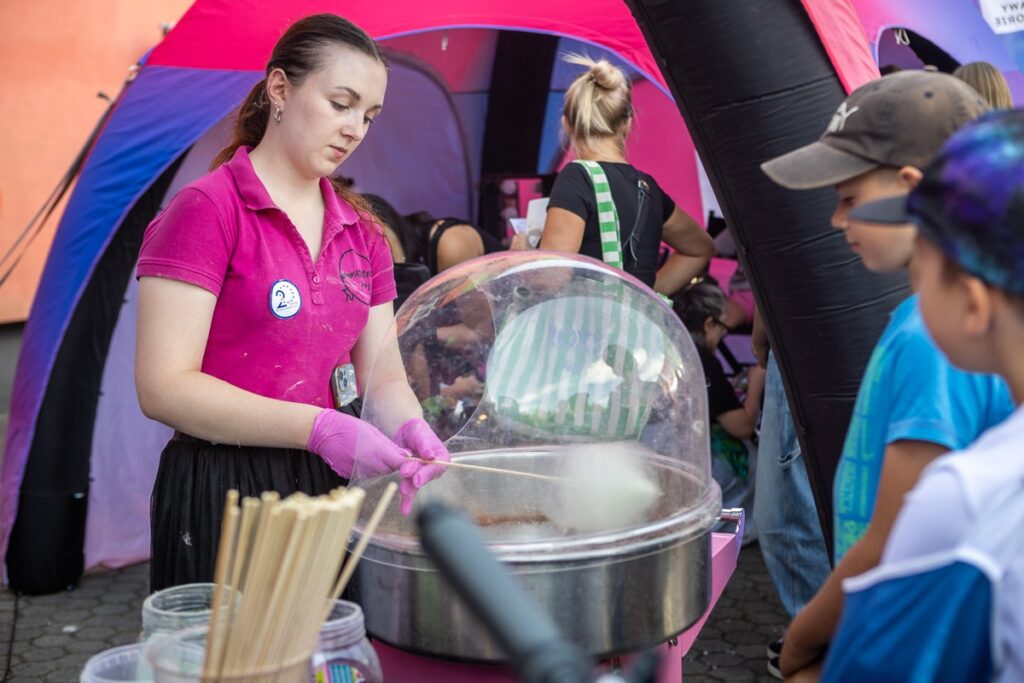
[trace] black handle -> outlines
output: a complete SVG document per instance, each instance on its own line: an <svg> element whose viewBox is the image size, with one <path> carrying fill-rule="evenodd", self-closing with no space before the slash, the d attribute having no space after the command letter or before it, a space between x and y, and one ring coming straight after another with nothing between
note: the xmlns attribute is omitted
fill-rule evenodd
<svg viewBox="0 0 1024 683"><path fill-rule="evenodd" d="M528 683L585 683L592 680L593 663L581 649L564 638L548 615L542 611L489 552L479 531L464 515L439 503L431 503L423 507L417 518L423 548L452 587L503 648L520 678Z"/></svg>

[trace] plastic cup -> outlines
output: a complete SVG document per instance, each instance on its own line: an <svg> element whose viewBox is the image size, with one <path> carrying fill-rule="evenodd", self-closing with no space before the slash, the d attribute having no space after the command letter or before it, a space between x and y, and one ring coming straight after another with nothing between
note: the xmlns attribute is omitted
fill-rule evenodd
<svg viewBox="0 0 1024 683"><path fill-rule="evenodd" d="M95 655L88 660L80 676L80 683L107 683L124 682L149 683L153 681L152 673L143 656L143 644L136 643L106 650Z"/></svg>

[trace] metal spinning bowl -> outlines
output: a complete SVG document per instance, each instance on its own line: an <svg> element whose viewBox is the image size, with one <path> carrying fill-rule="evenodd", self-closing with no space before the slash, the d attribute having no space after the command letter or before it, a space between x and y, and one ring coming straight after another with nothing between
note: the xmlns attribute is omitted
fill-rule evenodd
<svg viewBox="0 0 1024 683"><path fill-rule="evenodd" d="M542 513L554 494L552 482L498 474L453 469L421 491L418 502L437 497L466 512L480 523L494 553L570 637L595 656L627 653L662 643L694 623L709 605L710 530L720 512L720 491L711 476L706 385L697 348L676 314L647 287L622 272L586 257L545 252L505 252L476 259L444 271L417 290L396 314L395 335L409 382L425 418L458 462L547 474L559 472L560 447L571 446L600 455L603 444L626 442L641 445L650 453L642 462L662 493L640 524L598 534L584 534L555 526ZM362 605L370 634L398 648L438 657L483 661L501 660L503 655L433 567L420 548L413 517L403 518L395 504L365 551L350 596ZM375 424L388 423L395 406L392 382L375 382L376 367L366 385L362 417ZM389 478L373 479L375 468L363 473L357 459L351 482L368 490L363 510L371 511Z"/></svg>
<svg viewBox="0 0 1024 683"><path fill-rule="evenodd" d="M709 533L720 509L720 491L678 459L648 455L643 466L662 491L642 524L598 534L578 534L552 524L543 513L543 502L554 495L552 482L508 475L453 469L421 491L416 504L438 499L466 511L481 527L491 550L553 618L568 637L596 656L619 655L653 646L675 636L697 621L710 603ZM412 515L404 518L393 504L367 549L351 585L352 598L364 607L368 631L375 637L405 650L437 657L481 661L501 661L504 655L435 569L420 547ZM557 450L522 449L469 452L456 456L455 461L541 474L557 473ZM389 477L369 482L364 509L372 509Z"/></svg>

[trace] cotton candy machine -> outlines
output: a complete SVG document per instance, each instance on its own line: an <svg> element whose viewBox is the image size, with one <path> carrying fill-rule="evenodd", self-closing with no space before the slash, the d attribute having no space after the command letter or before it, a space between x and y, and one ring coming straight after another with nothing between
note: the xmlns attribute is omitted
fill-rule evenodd
<svg viewBox="0 0 1024 683"><path fill-rule="evenodd" d="M445 272L414 293L397 314L397 338L411 385L427 419L447 443L455 463L509 470L528 476L452 467L420 491L416 505L438 498L465 511L480 525L491 549L575 642L597 657L624 654L663 643L693 624L707 608L710 594L709 533L720 512L721 494L710 473L705 384L699 358L688 334L671 310L645 286L589 258L521 251L484 257ZM351 586L352 598L363 606L368 632L386 643L416 653L459 660L498 661L504 656L441 578L420 548L414 522L392 505L367 549ZM394 395L374 388L375 367L364 400L364 418L377 422L394 403ZM389 478L364 479L357 461L353 479L368 491L363 510L372 510ZM638 481L654 489L638 510L622 505L622 492Z"/></svg>

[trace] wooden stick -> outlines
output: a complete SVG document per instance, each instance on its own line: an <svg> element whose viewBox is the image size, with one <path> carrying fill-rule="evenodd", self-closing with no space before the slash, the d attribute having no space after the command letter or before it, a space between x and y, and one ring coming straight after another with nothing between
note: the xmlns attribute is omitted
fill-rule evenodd
<svg viewBox="0 0 1024 683"><path fill-rule="evenodd" d="M216 681L225 676L255 676L264 672L273 672L308 657L315 646L319 631L348 582L368 542L380 522L398 487L392 483L384 492L340 578L338 573L346 554L352 530L365 495L361 489L338 489L318 498L296 493L283 501L274 493L264 493L260 501L245 498L239 510L237 493L229 496L217 559L215 604L211 618L208 653L203 666L202 681ZM230 602L221 593L245 585L242 596L232 593Z"/></svg>
<svg viewBox="0 0 1024 683"><path fill-rule="evenodd" d="M331 510L331 521L324 532L324 541L318 556L319 563L318 570L319 584L313 587L305 604L312 606L303 613L307 619L301 631L296 631L298 640L294 646L300 650L315 648L319 632L326 618L315 605L321 603L328 615L332 603L328 600L344 560L349 541L351 528L358 513L364 493L357 489L342 497L333 497L328 504Z"/></svg>
<svg viewBox="0 0 1024 683"><path fill-rule="evenodd" d="M224 593L230 589L227 583L232 571L232 565L236 562L237 556L235 552L236 544L235 539L238 528L239 516L238 501L239 495L237 490L231 489L227 493L215 568L212 608L208 634L208 645L203 664L203 676L214 674L219 669L226 640L225 630L230 629L230 624L222 623L218 617L221 611Z"/></svg>
<svg viewBox="0 0 1024 683"><path fill-rule="evenodd" d="M502 468L449 461L426 460L421 458L411 457L409 459L427 464L440 465L453 468L517 476L560 483L568 480L564 477L549 475L545 475Z"/></svg>
<svg viewBox="0 0 1024 683"><path fill-rule="evenodd" d="M398 489L398 485L394 482L390 482L385 489L376 507L364 529L358 542L328 600L328 608L323 620L327 618L334 603L340 596L349 582L360 559L372 536L384 515L388 506Z"/></svg>
<svg viewBox="0 0 1024 683"><path fill-rule="evenodd" d="M282 555L294 517L294 512L288 510L283 503L278 503L279 496L265 494L260 497L264 500L261 512L269 511L265 524L261 519L261 528L257 530L257 540L249 561L249 568L244 596L235 622L225 664L224 675L243 672L251 662L247 656L251 651L253 642L269 617L266 613L266 606L271 598L275 579L281 565Z"/></svg>
<svg viewBox="0 0 1024 683"><path fill-rule="evenodd" d="M284 661L290 654L286 649L288 642L288 633L284 629L292 626L288 617L295 613L295 605L292 599L301 584L307 559L315 541L316 515L304 501L296 501L295 522L288 535L288 541L284 551L283 562L273 587L261 624L260 636L253 643L257 656L258 670L279 661Z"/></svg>
<svg viewBox="0 0 1024 683"><path fill-rule="evenodd" d="M245 583L256 525L261 509L261 502L259 498L246 497L241 500L241 515L237 539L234 548L231 565L231 572L228 584L228 603L221 602L211 613L211 624L216 622L223 631L224 637L217 648L212 670L204 670L204 680L220 680L226 661L226 654L241 603L241 587ZM213 631L211 626L210 641L212 642Z"/></svg>
<svg viewBox="0 0 1024 683"><path fill-rule="evenodd" d="M318 613L315 605L325 597L340 566L339 543L333 536L333 531L341 514L343 500L324 497L317 500L315 506L317 511L315 533L307 552L304 570L291 600L294 607L289 616L289 628L285 635L287 642L281 661L289 661L315 649L317 636L321 622L316 621Z"/></svg>
<svg viewBox="0 0 1024 683"><path fill-rule="evenodd" d="M256 498L247 497L242 500L242 509L240 529L236 552L237 561L235 562L230 584L236 591L240 591L244 585L245 575L248 569L247 563L254 534L254 528L260 513L261 501ZM232 612L237 605L232 604Z"/></svg>

